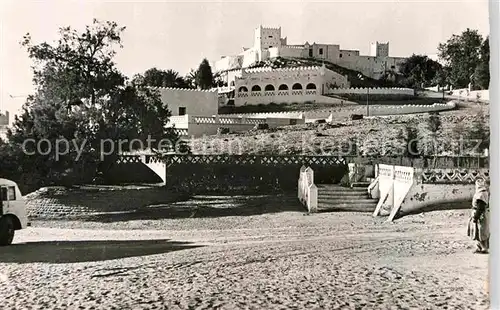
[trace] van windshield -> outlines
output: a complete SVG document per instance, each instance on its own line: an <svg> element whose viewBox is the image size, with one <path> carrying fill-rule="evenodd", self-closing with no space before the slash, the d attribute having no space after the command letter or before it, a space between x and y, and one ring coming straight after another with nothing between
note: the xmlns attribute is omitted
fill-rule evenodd
<svg viewBox="0 0 500 310"><path fill-rule="evenodd" d="M6 187L1 187L0 194L1 201L7 201L8 194L7 189Z"/></svg>

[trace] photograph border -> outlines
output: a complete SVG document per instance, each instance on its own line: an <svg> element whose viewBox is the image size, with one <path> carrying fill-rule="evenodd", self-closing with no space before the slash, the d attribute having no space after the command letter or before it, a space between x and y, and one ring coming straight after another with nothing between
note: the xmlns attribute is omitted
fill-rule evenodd
<svg viewBox="0 0 500 310"><path fill-rule="evenodd" d="M499 146L500 136L500 111L498 104L500 98L499 87L500 82L499 75L499 38L500 32L499 21L500 5L498 0L489 0L490 33L490 123L491 137L490 142L491 158L490 162L491 190L490 204L491 218L491 245L489 262L490 282L489 280L490 305L490 309L500 309L500 270L498 263L500 260L500 211L498 208L500 204L500 192L495 189L500 188L500 162L499 158L500 154Z"/></svg>

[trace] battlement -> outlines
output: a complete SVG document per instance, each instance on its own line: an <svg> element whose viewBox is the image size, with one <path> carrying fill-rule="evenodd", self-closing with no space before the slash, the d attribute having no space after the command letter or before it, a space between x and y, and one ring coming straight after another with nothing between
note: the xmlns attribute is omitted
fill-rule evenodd
<svg viewBox="0 0 500 310"><path fill-rule="evenodd" d="M303 49L306 47L303 45L286 45L284 46L283 47L283 48L298 49Z"/></svg>
<svg viewBox="0 0 500 310"><path fill-rule="evenodd" d="M209 89L205 90L195 89L177 88L173 87L154 87L148 86L147 88L155 90L169 90L176 91L195 92L217 92L217 89Z"/></svg>
<svg viewBox="0 0 500 310"><path fill-rule="evenodd" d="M292 71L312 71L319 70L322 68L319 66L302 66L302 67L282 68L263 67L247 69L243 69L245 73L251 73L270 72L277 71L281 72Z"/></svg>
<svg viewBox="0 0 500 310"><path fill-rule="evenodd" d="M260 28L264 30L281 30L281 26L277 27L267 27L261 26Z"/></svg>

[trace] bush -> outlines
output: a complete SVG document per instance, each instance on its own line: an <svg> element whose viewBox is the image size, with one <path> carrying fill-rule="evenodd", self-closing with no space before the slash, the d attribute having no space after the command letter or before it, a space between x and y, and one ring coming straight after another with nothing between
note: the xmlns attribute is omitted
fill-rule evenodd
<svg viewBox="0 0 500 310"><path fill-rule="evenodd" d="M229 128L225 127L219 127L217 130L217 135L227 134L231 133L230 132Z"/></svg>
<svg viewBox="0 0 500 310"><path fill-rule="evenodd" d="M269 129L269 124L265 123L263 124L257 124L254 126L254 130L264 130Z"/></svg>

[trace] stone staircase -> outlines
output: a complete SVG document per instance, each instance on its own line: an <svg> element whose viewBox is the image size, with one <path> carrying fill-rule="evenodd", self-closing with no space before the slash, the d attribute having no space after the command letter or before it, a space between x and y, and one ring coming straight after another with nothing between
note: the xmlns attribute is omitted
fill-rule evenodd
<svg viewBox="0 0 500 310"><path fill-rule="evenodd" d="M332 212L336 211L359 212L374 212L378 201L377 199L373 199L369 197L367 189L369 183L362 182L364 183L354 183L351 188L338 185L328 184L317 184L318 192L318 212Z"/></svg>

